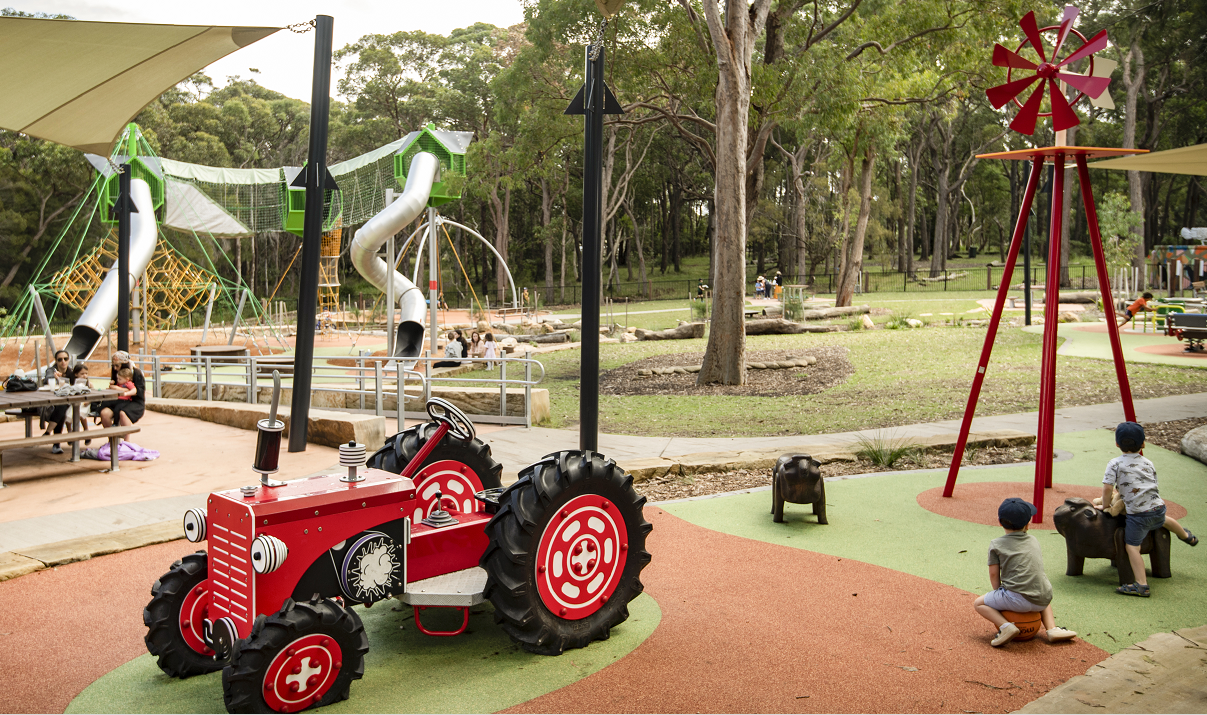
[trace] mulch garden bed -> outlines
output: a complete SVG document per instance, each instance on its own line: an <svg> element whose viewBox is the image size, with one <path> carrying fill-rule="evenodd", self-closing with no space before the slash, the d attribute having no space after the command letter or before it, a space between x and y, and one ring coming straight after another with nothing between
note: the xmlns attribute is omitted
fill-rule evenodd
<svg viewBox="0 0 1207 715"><path fill-rule="evenodd" d="M815 394L842 383L855 372L846 347L824 346L808 349L747 351L746 362L784 361L807 356L815 357L818 362L806 368L770 369L747 369L747 384L739 386L710 385L697 386L697 373L641 376L638 370L664 367L701 365L704 352L666 354L649 357L602 373L600 380L601 394L626 395L710 395L775 396Z"/></svg>
<svg viewBox="0 0 1207 715"><path fill-rule="evenodd" d="M1191 430L1207 424L1207 417L1187 419L1163 422L1147 422L1141 423L1145 430L1146 442L1151 445L1155 445L1180 454L1181 450L1181 441L1185 434Z"/></svg>

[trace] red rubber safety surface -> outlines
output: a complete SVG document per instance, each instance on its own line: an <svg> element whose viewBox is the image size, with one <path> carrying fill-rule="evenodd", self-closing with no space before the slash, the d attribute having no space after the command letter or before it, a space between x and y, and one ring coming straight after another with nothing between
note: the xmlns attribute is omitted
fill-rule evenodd
<svg viewBox="0 0 1207 715"><path fill-rule="evenodd" d="M957 482L952 498L942 497L943 487L932 488L919 494L916 501L922 508L940 515L968 522L992 526L999 526L996 519L997 509L1003 500L1009 497L1018 497L1030 501L1032 497L1033 483L1015 482ZM1089 501L1102 495L1102 486L1071 485L1054 482L1053 487L1045 491L1043 520L1040 524L1031 523L1029 529L1055 530L1053 516L1055 509L1061 506L1066 498L1081 497ZM1188 511L1180 505L1166 499L1167 515L1176 520L1184 518Z"/></svg>
<svg viewBox="0 0 1207 715"><path fill-rule="evenodd" d="M646 507L646 518L656 526L646 542L654 558L642 580L663 611L660 625L641 646L614 664L574 684L512 708L514 712L1000 712L1012 711L1107 657L1105 652L1079 640L1053 646L1041 638L996 649L989 645L993 627L972 611L973 593L865 563L727 535L697 527L655 508ZM153 582L178 558L196 549L183 540L94 559L0 583L0 684L5 712L61 712L80 691L102 674L144 653L141 614Z"/></svg>
<svg viewBox="0 0 1207 715"><path fill-rule="evenodd" d="M646 541L654 561L642 572L646 589L663 610L660 625L646 641L622 660L572 685L511 708L507 712L1010 712L1107 657L1107 652L1079 640L1053 645L1039 638L998 649L989 645L994 628L972 610L974 595L946 585L861 562L726 535L695 526L653 507L644 510L654 529Z"/></svg>

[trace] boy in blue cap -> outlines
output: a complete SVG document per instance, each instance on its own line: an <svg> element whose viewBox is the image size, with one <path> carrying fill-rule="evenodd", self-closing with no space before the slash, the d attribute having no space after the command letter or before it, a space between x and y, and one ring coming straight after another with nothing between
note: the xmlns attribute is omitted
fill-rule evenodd
<svg viewBox="0 0 1207 715"><path fill-rule="evenodd" d="M994 590L976 599L974 606L978 613L998 627L998 634L990 643L996 647L1002 646L1020 633L1020 629L1002 615L1005 610L1023 613L1040 611L1046 639L1050 642L1066 641L1076 637L1076 632L1055 625L1051 603L1053 594L1051 584L1045 573L1039 541L1027 533L1030 521L1037 511L1034 505L1019 498L1008 498L999 506L998 519L1006 534L991 541L988 558L990 580Z"/></svg>
<svg viewBox="0 0 1207 715"><path fill-rule="evenodd" d="M1097 508L1102 509L1111 503L1113 489L1117 489L1124 502L1126 510L1125 533L1125 548L1136 582L1117 587L1117 593L1147 598L1151 595L1140 550L1141 543L1147 534L1163 526L1176 534L1179 539L1193 546L1197 545L1199 539L1173 519L1166 516L1166 505L1159 495L1155 465L1140 454L1146 442L1144 428L1136 422L1119 423L1115 431L1116 444L1124 453L1108 462L1103 483L1103 501Z"/></svg>

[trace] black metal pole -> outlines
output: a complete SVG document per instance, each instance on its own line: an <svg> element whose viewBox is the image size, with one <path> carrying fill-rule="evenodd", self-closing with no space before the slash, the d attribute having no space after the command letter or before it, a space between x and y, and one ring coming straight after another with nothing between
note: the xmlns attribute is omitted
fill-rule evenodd
<svg viewBox="0 0 1207 715"><path fill-rule="evenodd" d="M316 18L316 37L313 71L311 117L305 188L306 192L300 289L298 299L298 321L290 418L289 452L302 452L306 448L311 386L323 211L325 185L330 93L330 76L333 35L333 17L319 14Z"/></svg>
<svg viewBox="0 0 1207 715"><path fill-rule="evenodd" d="M580 449L594 451L598 450L598 403L601 258L602 181L602 143L604 104L604 48L588 45L586 49L584 123L584 156L582 242L582 309L580 387Z"/></svg>
<svg viewBox="0 0 1207 715"><path fill-rule="evenodd" d="M1029 327L1032 323L1031 264L1031 220L1033 212L1032 210L1026 218L1024 238L1024 291L1025 313L1025 325Z"/></svg>
<svg viewBox="0 0 1207 715"><path fill-rule="evenodd" d="M131 216L133 205L131 193L131 164L127 162L121 166L121 172L119 176L119 195L116 208L118 215L118 267L119 271L117 327L117 342L118 350L129 351L129 339L130 317L129 313L130 293L130 250Z"/></svg>

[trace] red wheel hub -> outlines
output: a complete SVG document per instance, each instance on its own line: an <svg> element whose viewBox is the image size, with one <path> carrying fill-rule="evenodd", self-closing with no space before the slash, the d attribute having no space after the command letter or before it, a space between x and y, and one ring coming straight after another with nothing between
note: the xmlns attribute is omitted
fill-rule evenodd
<svg viewBox="0 0 1207 715"><path fill-rule="evenodd" d="M622 516L614 505L598 495L582 495L566 503L546 526L541 538L536 561L538 591L545 606L559 617L571 620L586 618L600 609L611 597L620 582L626 562L628 545L627 528Z"/></svg>
<svg viewBox="0 0 1207 715"><path fill-rule="evenodd" d="M470 512L481 511L484 507L474 499L474 494L484 488L480 478L473 469L462 463L454 460L440 460L424 467L414 478L418 500L424 506L416 509L411 518L416 524L436 509L435 494L438 490L442 495L441 504L446 511L455 512Z"/></svg>
<svg viewBox="0 0 1207 715"><path fill-rule="evenodd" d="M329 636L321 634L311 634L295 640L280 651L269 666L263 682L263 697L268 707L277 712L296 712L319 702L334 683L342 666L342 651L336 641Z"/></svg>
<svg viewBox="0 0 1207 715"><path fill-rule="evenodd" d="M179 624L182 636L187 645L193 650L204 655L213 655L213 650L206 646L204 639L204 621L208 614L208 609L210 602L209 591L207 587L208 581L204 581L192 588L185 597L179 615Z"/></svg>

